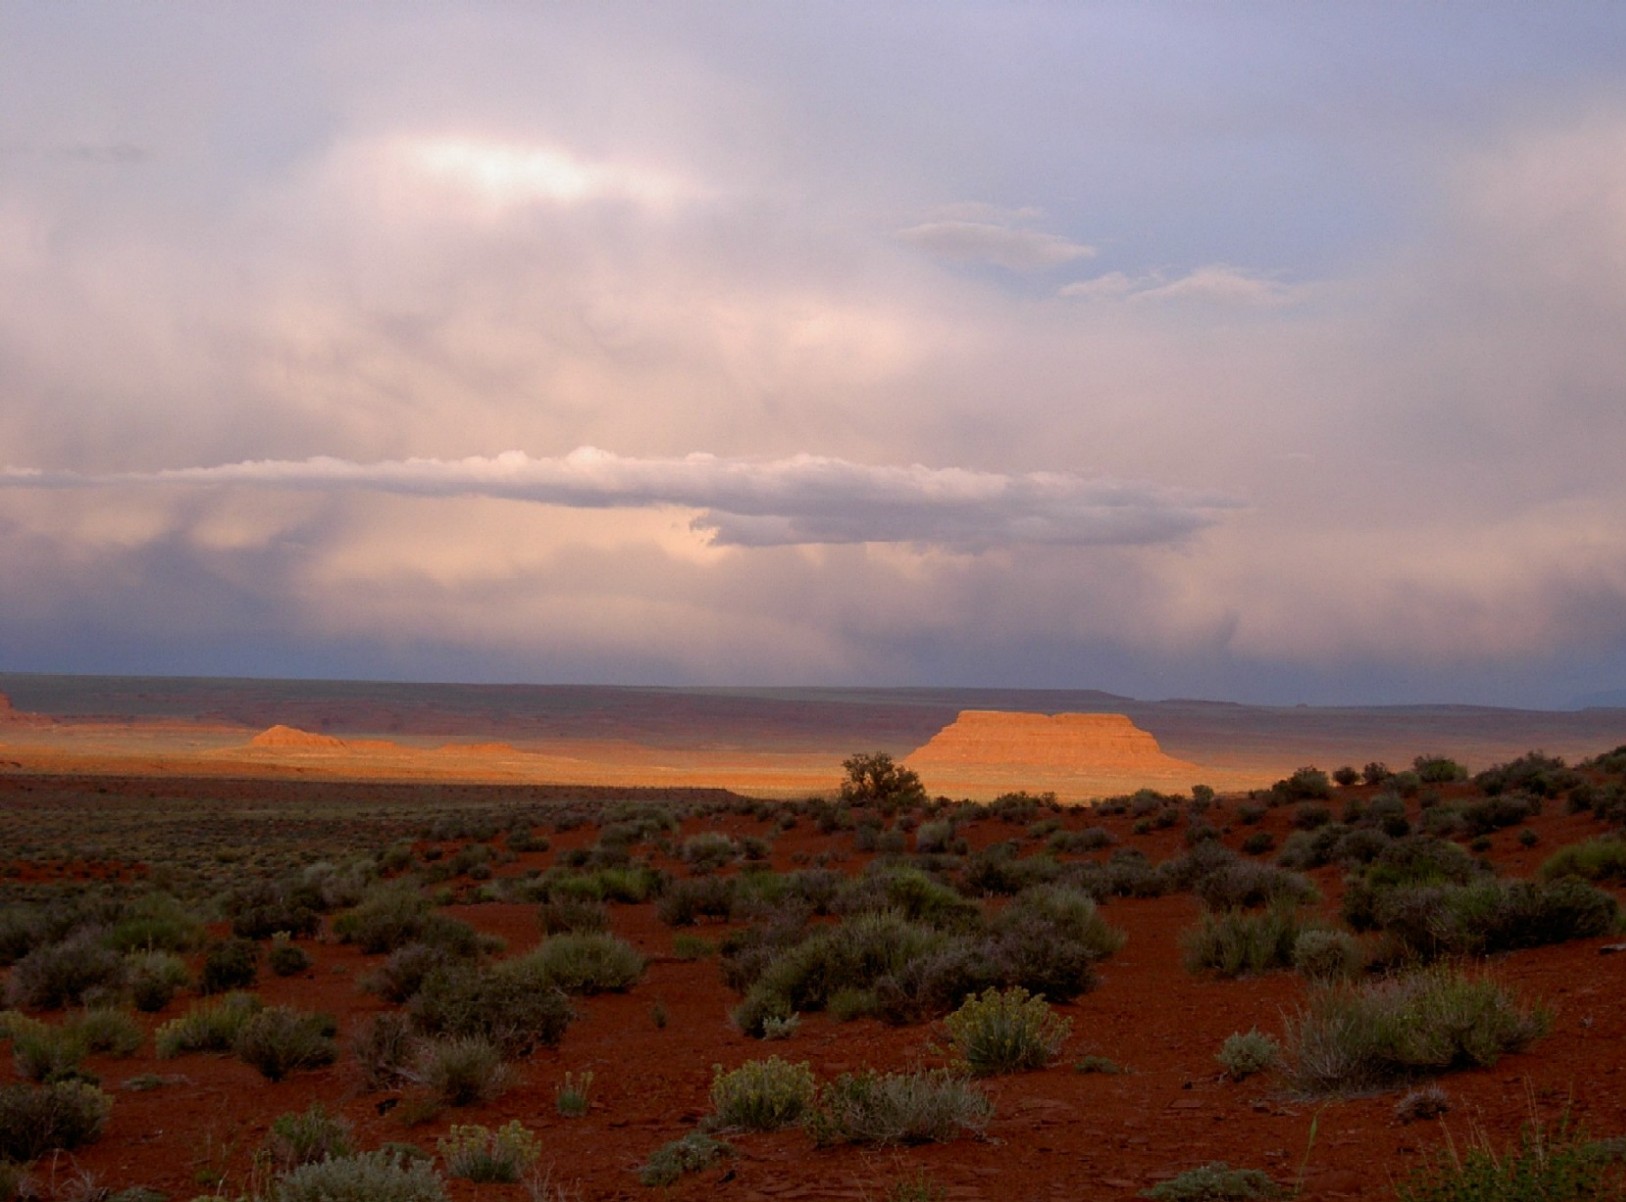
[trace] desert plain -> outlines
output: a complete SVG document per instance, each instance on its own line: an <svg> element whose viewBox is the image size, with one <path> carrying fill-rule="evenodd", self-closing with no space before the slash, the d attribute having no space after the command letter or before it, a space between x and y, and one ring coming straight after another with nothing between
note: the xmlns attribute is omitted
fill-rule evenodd
<svg viewBox="0 0 1626 1202"><path fill-rule="evenodd" d="M1025 690L689 690L44 677L0 675L0 897L8 917L73 913L59 924L104 941L156 894L188 917L165 928L188 978L158 1007L132 1011L120 985L57 1004L35 1004L15 987L27 953L51 942L41 926L8 957L7 1001L24 1020L66 1029L89 1000L126 1009L142 1038L127 1052L89 1051L77 1068L112 1100L100 1136L33 1161L23 1189L44 1198L273 1196L280 1178L275 1123L317 1105L346 1125L356 1150L410 1146L433 1158L456 1126L520 1124L534 1135L536 1160L517 1184L445 1180L451 1198L1035 1199L1142 1197L1213 1161L1264 1173L1282 1194L1329 1199L1393 1199L1425 1167L1480 1145L1506 1151L1530 1128L1606 1141L1626 1136L1626 963L1618 921L1550 932L1533 920L1478 944L1444 918L1425 950L1415 930L1350 902L1418 839L1453 845L1451 862L1492 893L1559 878L1549 862L1562 848L1606 844L1621 826L1626 710L1514 711L1467 707L1271 708ZM1093 957L1083 986L1051 1008L1067 1027L1043 1068L967 1078L991 1113L940 1142L820 1140L800 1123L761 1133L718 1125L713 1087L719 1074L771 1057L804 1064L823 1089L847 1074L950 1069L961 1063L944 1014L894 981L853 981L852 997L806 992L774 1039L743 1017L752 948L793 945L882 908L943 905L957 938L991 938L1034 888L1088 893L1122 945ZM612 987L571 991L568 1028L507 1057L502 1087L453 1105L414 1062L381 1080L357 1043L392 1014L435 1034L394 953L356 938L351 916L392 885L477 934L471 973L536 953L572 925L605 929L635 952L639 970ZM1309 1090L1294 1040L1323 991L1378 988L1428 963L1495 986L1539 1018L1540 1033L1476 1064L1458 1057L1381 1084ZM264 1006L326 1016L333 1055L270 1079L230 1049L159 1055L162 1029L219 1000L201 989L209 957L237 937L256 941L250 989ZM1193 963L1193 933L1225 916L1271 914L1251 897L1225 907L1219 875L1239 867L1292 888L1294 922L1343 933L1361 958L1331 985L1280 960L1236 971ZM880 752L919 774L925 790L903 802L840 795L844 757ZM320 882L309 925L277 938L243 920L251 894L286 898L299 882ZM658 1150L704 1127L732 1152L660 1185L643 1183ZM1277 1066L1237 1074L1216 1059L1229 1036L1267 1034L1284 1048ZM13 1054L0 1064L0 1086L31 1076L11 1025ZM1298 770L1388 766L1336 785ZM1582 885L1617 907L1623 881L1604 872ZM561 1113L560 1090L587 1081L585 1114ZM291 943L304 961L285 976L270 968L270 952ZM1424 1087L1439 1088L1438 1108L1407 1103ZM1480 774L1512 762L1530 769L1496 781ZM1462 768L1430 780L1426 762Z"/></svg>

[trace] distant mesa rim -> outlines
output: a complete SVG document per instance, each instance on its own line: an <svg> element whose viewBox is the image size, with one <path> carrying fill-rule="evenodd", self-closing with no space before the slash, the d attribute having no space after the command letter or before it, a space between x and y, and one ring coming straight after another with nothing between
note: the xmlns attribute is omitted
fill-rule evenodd
<svg viewBox="0 0 1626 1202"><path fill-rule="evenodd" d="M1046 714L968 709L903 760L906 766L924 775L933 773L957 777L973 773L1031 773L1037 784L1052 778L1094 778L1187 776L1200 770L1197 765L1165 755L1154 736L1124 715L1115 713L1072 713Z"/></svg>

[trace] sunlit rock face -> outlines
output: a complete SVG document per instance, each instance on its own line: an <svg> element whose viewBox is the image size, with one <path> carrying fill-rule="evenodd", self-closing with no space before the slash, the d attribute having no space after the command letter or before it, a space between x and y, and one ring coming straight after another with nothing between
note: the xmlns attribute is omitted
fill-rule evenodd
<svg viewBox="0 0 1626 1202"><path fill-rule="evenodd" d="M344 741L336 737L304 731L293 727L278 724L256 735L250 741L250 746L257 748L300 750L338 750L347 746Z"/></svg>
<svg viewBox="0 0 1626 1202"><path fill-rule="evenodd" d="M1196 781L1197 766L1164 754L1154 737L1123 715L1067 713L1055 715L993 711L961 711L957 719L904 759L907 766L921 774L929 790L961 788L976 794L1003 787L1053 791L1073 797L1092 791Z"/></svg>

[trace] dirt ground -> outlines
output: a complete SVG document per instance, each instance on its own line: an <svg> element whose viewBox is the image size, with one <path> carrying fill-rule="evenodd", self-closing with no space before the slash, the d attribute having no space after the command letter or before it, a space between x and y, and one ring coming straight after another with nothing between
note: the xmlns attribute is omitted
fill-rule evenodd
<svg viewBox="0 0 1626 1202"><path fill-rule="evenodd" d="M847 1070L943 1064L944 1031L937 1025L895 1027L810 1013L787 1041L766 1043L740 1035L727 1018L738 997L722 985L716 958L680 960L652 905L612 905L612 928L649 958L648 972L629 992L584 999L563 1043L516 1064L510 1088L493 1103L431 1114L414 1126L410 1095L366 1091L351 1058L271 1084L236 1059L197 1054L159 1061L146 1048L134 1058L92 1057L88 1065L117 1100L101 1141L40 1165L36 1175L60 1197L87 1177L105 1187L150 1186L180 1200L211 1192L242 1194L265 1181L253 1158L275 1117L319 1101L353 1122L359 1146L406 1140L429 1150L452 1123L521 1121L540 1135L550 1198L882 1199L899 1183L919 1182L958 1202L1058 1202L1079 1197L1125 1198L1211 1159L1263 1170L1307 1199L1391 1198L1394 1181L1451 1142L1460 1148L1483 1132L1504 1145L1532 1118L1550 1124L1567 1111L1596 1136L1626 1135L1626 955L1607 955L1609 938L1497 956L1483 968L1522 996L1552 1007L1552 1033L1491 1068L1441 1078L1452 1104L1443 1120L1403 1124L1393 1115L1399 1092L1327 1101L1294 1098L1269 1074L1234 1083L1222 1076L1214 1057L1226 1035L1255 1028L1281 1036L1306 990L1293 972L1229 981L1193 976L1181 966L1179 934L1196 920L1199 904L1187 894L1105 903L1102 913L1129 936L1123 949L1102 964L1100 988L1059 1009L1074 1025L1060 1059L1049 1069L987 1080L996 1115L983 1137L912 1148L817 1150L803 1131L730 1135L738 1156L664 1190L641 1187L634 1171L658 1146L687 1132L707 1113L712 1071L772 1054L809 1062L821 1081ZM314 957L310 970L286 979L262 973L257 989L265 1000L333 1014L342 1043L386 1004L360 986L378 960L324 935L299 942ZM849 834L821 835L805 820L777 834L770 814L730 813L703 825L740 837L773 835L771 863L785 872L826 857L843 873L863 869ZM1554 848L1598 832L1595 820L1550 809L1529 823L1537 842L1526 848L1507 830L1494 835L1489 855L1503 874L1526 875ZM540 939L535 906L493 903L454 906L451 911L521 953ZM1178 829L1135 834L1129 819L1073 810L1062 816L1064 830L1100 825L1156 862L1185 850ZM10 861L13 880L141 874L140 863L52 864ZM547 852L527 852L497 869L502 876L549 867L563 853L596 840L596 829L585 827L553 836ZM585 1118L560 1117L553 1096L566 1073L593 1073L592 1106ZM1257 827L1234 824L1234 800L1216 811L1230 847L1257 830L1287 836L1288 811L1272 810ZM538 1188L453 1182L454 1199L538 1197ZM219 777L203 782L213 802L230 810L255 786ZM15 773L0 777L0 804L27 805L25 786L43 778ZM975 847L1021 830L984 818L966 830ZM1336 911L1341 885L1336 869L1315 872L1328 912ZM1126 1071L1116 1075L1078 1072L1073 1065L1089 1055L1107 1056ZM197 1001L187 990L162 1012L141 1019L150 1030ZM716 941L729 927L705 923L688 931ZM103 784L114 792L146 787L132 778ZM656 853L653 863L682 874L683 866ZM15 1076L9 1060L0 1064L0 1081ZM690 819L680 837L703 829Z"/></svg>

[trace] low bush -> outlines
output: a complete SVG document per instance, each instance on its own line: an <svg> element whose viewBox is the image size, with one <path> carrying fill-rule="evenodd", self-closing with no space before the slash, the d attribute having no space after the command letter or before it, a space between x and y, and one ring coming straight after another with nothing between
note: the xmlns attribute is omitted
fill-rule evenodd
<svg viewBox="0 0 1626 1202"><path fill-rule="evenodd" d="M566 932L603 931L609 929L608 907L600 900L583 897L560 896L551 898L541 903L538 910L538 921L545 935L551 936Z"/></svg>
<svg viewBox="0 0 1626 1202"><path fill-rule="evenodd" d="M252 987L258 977L259 946L251 940L237 938L217 944L206 951L199 979L199 990L207 995Z"/></svg>
<svg viewBox="0 0 1626 1202"><path fill-rule="evenodd" d="M865 1070L855 1074L844 1074L821 1089L807 1123L810 1134L819 1146L843 1143L880 1144L912 1144L949 1141L965 1133L980 1133L992 1116L993 1107L986 1094L958 1074L945 1070L887 1073Z"/></svg>
<svg viewBox="0 0 1626 1202"><path fill-rule="evenodd" d="M19 1083L0 1085L0 1161L29 1162L54 1149L72 1149L94 1141L101 1133L112 1106L111 1097L85 1081L69 1080L42 1085Z"/></svg>
<svg viewBox="0 0 1626 1202"><path fill-rule="evenodd" d="M643 957L627 942L606 931L561 933L545 940L540 947L525 958L544 979L568 995L591 995L606 992L624 992L642 976L645 967Z"/></svg>
<svg viewBox="0 0 1626 1202"><path fill-rule="evenodd" d="M727 919L731 915L735 886L734 878L708 876L673 881L656 903L657 918L669 926L693 926L700 918Z"/></svg>
<svg viewBox="0 0 1626 1202"><path fill-rule="evenodd" d="M22 1079L38 1082L66 1081L80 1077L80 1066L89 1049L84 1037L67 1025L52 1025L20 1017L9 1023L14 1068Z"/></svg>
<svg viewBox="0 0 1626 1202"><path fill-rule="evenodd" d="M211 1002L200 1003L185 1014L163 1024L154 1033L155 1052L158 1057L166 1059L193 1052L227 1053L232 1050L237 1036L245 1022L263 1006L260 999L252 994L232 993Z"/></svg>
<svg viewBox="0 0 1626 1202"><path fill-rule="evenodd" d="M777 1130L800 1121L812 1104L815 1093L815 1077L806 1062L792 1064L776 1056L766 1060L750 1061L728 1072L716 1065L710 1092L711 1104L722 1127L753 1131Z"/></svg>
<svg viewBox="0 0 1626 1202"><path fill-rule="evenodd" d="M446 1202L444 1182L428 1161L402 1158L386 1149L326 1160L298 1167L276 1179L271 1190L272 1202Z"/></svg>
<svg viewBox="0 0 1626 1202"><path fill-rule="evenodd" d="M411 1013L422 1028L430 1033L457 1036L477 1036L494 1044L505 1056L517 1057L537 1046L557 1045L574 1016L568 1000L545 970L531 957L520 957L482 969L470 964L456 964L432 971L411 1003Z"/></svg>
<svg viewBox="0 0 1626 1202"><path fill-rule="evenodd" d="M678 1139L667 1143L653 1153L638 1170L639 1182L648 1187L664 1187L674 1184L687 1174L704 1170L721 1159L734 1154L733 1146L699 1131L693 1131Z"/></svg>
<svg viewBox="0 0 1626 1202"><path fill-rule="evenodd" d="M1592 881L1626 882L1626 840L1612 838L1595 838L1567 846L1547 859L1537 873L1544 881L1571 877Z"/></svg>
<svg viewBox="0 0 1626 1202"><path fill-rule="evenodd" d="M126 959L124 975L129 996L136 1009L146 1013L153 1013L163 1009L172 999L175 993L188 982L189 976L185 963L177 956L167 951L133 952Z"/></svg>
<svg viewBox="0 0 1626 1202"><path fill-rule="evenodd" d="M203 923L177 900L167 894L155 893L139 899L126 907L124 912L102 936L103 945L120 952L164 950L172 952L192 950L201 942L204 929Z"/></svg>
<svg viewBox="0 0 1626 1202"><path fill-rule="evenodd" d="M275 1172L284 1173L302 1165L351 1156L353 1150L351 1144L352 1126L342 1117L330 1114L320 1103L314 1103L302 1112L284 1114L273 1120L264 1148L264 1156Z"/></svg>
<svg viewBox="0 0 1626 1202"><path fill-rule="evenodd" d="M443 949L452 955L466 957L475 955L479 949L479 938L471 926L435 911L429 899L410 886L387 884L372 889L354 909L338 916L333 922L334 933L344 942L357 944L367 954L384 954L413 942L429 944Z"/></svg>
<svg viewBox="0 0 1626 1202"><path fill-rule="evenodd" d="M1539 814L1543 807L1542 799L1532 794L1504 794L1465 804L1459 811L1464 831L1471 836L1484 836L1505 828L1517 825Z"/></svg>
<svg viewBox="0 0 1626 1202"><path fill-rule="evenodd" d="M1450 970L1430 969L1362 986L1327 985L1313 993L1306 1008L1288 1022L1289 1076L1295 1087L1309 1094L1350 1093L1400 1084L1424 1076L1495 1063L1503 1053L1522 1049L1548 1029L1549 1013L1538 1007L1523 1007L1491 980Z"/></svg>
<svg viewBox="0 0 1626 1202"><path fill-rule="evenodd" d="M1251 1199L1279 1198L1284 1192L1265 1172L1259 1170L1233 1168L1226 1162L1216 1161L1183 1172L1142 1192L1141 1196L1159 1202L1244 1202Z"/></svg>
<svg viewBox="0 0 1626 1202"><path fill-rule="evenodd" d="M1395 1185L1397 1202L1581 1202L1626 1196L1626 1176L1617 1156L1601 1145L1589 1141L1564 1121L1551 1133L1534 1124L1523 1129L1517 1145L1497 1151L1482 1133L1462 1152L1451 1146L1432 1155L1425 1165Z"/></svg>
<svg viewBox="0 0 1626 1202"><path fill-rule="evenodd" d="M325 1015L302 1012L288 1007L276 1006L263 1009L247 1018L238 1032L233 1044L238 1057L253 1067L270 1081L278 1081L293 1071L318 1067L332 1063L337 1057L337 1047L332 1037L334 1025L332 1019Z"/></svg>
<svg viewBox="0 0 1626 1202"><path fill-rule="evenodd" d="M1616 928L1620 907L1612 896L1575 877L1561 877L1548 881L1499 881L1488 878L1465 885L1444 884L1394 887L1355 901L1346 896L1346 906L1353 909L1359 904L1362 923L1387 933L1406 955L1425 962L1447 954L1488 954L1608 934Z"/></svg>
<svg viewBox="0 0 1626 1202"><path fill-rule="evenodd" d="M1311 928L1296 906L1279 904L1263 912L1228 911L1220 914L1204 913L1196 926L1182 934L1183 958L1187 970L1194 973L1211 972L1222 977L1231 978L1292 967L1294 948L1304 932Z"/></svg>
<svg viewBox="0 0 1626 1202"><path fill-rule="evenodd" d="M493 1099L501 1093L507 1084L507 1074L500 1048L489 1040L478 1036L456 1036L426 1041L422 1046L418 1070L424 1083L442 1103L452 1106L466 1106Z"/></svg>
<svg viewBox="0 0 1626 1202"><path fill-rule="evenodd" d="M286 938L274 938L267 957L268 965L274 974L280 977L289 977L305 971L311 966L311 958L304 950Z"/></svg>
<svg viewBox="0 0 1626 1202"><path fill-rule="evenodd" d="M1017 987L1001 991L990 989L966 1001L944 1020L949 1036L969 1070L977 1076L1000 1074L1043 1068L1054 1061L1071 1030L1071 1020L1057 1016L1042 996L1031 996L1026 989Z"/></svg>
<svg viewBox="0 0 1626 1202"><path fill-rule="evenodd" d="M450 1175L477 1183L518 1183L540 1157L540 1147L535 1135L518 1120L514 1120L495 1130L477 1124L453 1125L447 1135L437 1140L436 1148Z"/></svg>
<svg viewBox="0 0 1626 1202"><path fill-rule="evenodd" d="M1195 891L1200 901L1212 910L1255 909L1284 903L1305 904L1316 901L1319 895L1312 881L1301 873L1262 863L1240 862L1227 865L1203 876L1196 882Z"/></svg>
<svg viewBox="0 0 1626 1202"><path fill-rule="evenodd" d="M1274 1037L1255 1028L1245 1033L1234 1033L1225 1039L1216 1057L1228 1076L1238 1081L1273 1068L1281 1059L1281 1046Z"/></svg>
<svg viewBox="0 0 1626 1202"><path fill-rule="evenodd" d="M69 1019L68 1027L82 1041L90 1052L125 1057L135 1054L145 1041L145 1034L140 1024L127 1012L114 1007L98 1007L85 1010Z"/></svg>
<svg viewBox="0 0 1626 1202"><path fill-rule="evenodd" d="M116 994L123 984L124 957L101 943L91 932L84 931L59 942L42 944L18 960L11 969L5 988L5 998L8 1005L36 1009L58 1009L83 1003L89 998Z"/></svg>
<svg viewBox="0 0 1626 1202"><path fill-rule="evenodd" d="M1291 955L1292 965L1300 974L1313 981L1334 981L1354 977L1363 965L1363 956L1359 942L1347 932L1339 930L1313 928L1302 931L1294 942Z"/></svg>

